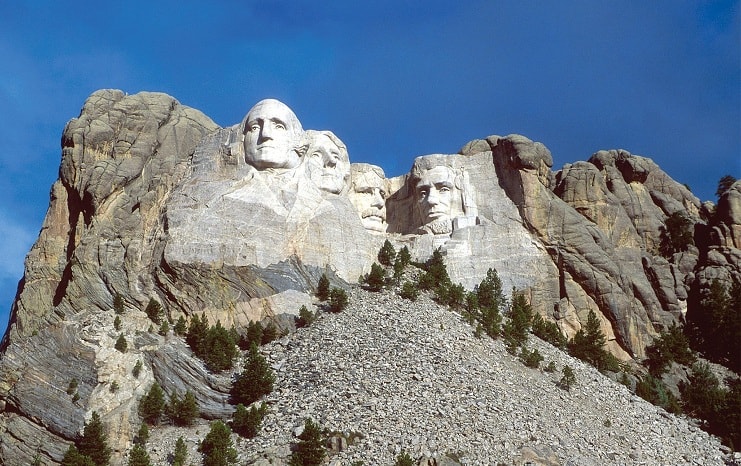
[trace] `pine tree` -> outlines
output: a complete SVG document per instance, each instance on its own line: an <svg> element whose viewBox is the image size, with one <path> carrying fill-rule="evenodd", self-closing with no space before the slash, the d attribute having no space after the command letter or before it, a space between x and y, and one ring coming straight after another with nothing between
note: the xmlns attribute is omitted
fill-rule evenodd
<svg viewBox="0 0 741 466"><path fill-rule="evenodd" d="M502 284L497 272L495 269L488 269L486 277L482 281L476 289L475 298L467 299L467 304L471 309L470 311L479 322L482 330L492 338L498 338L501 331L501 323L502 319L501 312L506 303L502 288Z"/></svg>
<svg viewBox="0 0 741 466"><path fill-rule="evenodd" d="M159 302L152 298L151 297L149 302L145 309L145 312L150 319L156 324L160 324L162 321L163 308Z"/></svg>
<svg viewBox="0 0 741 466"><path fill-rule="evenodd" d="M147 423L143 422L140 427L136 436L133 443L145 446L149 438L149 432Z"/></svg>
<svg viewBox="0 0 741 466"><path fill-rule="evenodd" d="M396 252L393 246L389 240L385 240L385 241L382 247L379 251L377 257L380 264L386 266L391 266L396 256Z"/></svg>
<svg viewBox="0 0 741 466"><path fill-rule="evenodd" d="M267 406L264 402L258 407L253 405L248 409L241 403L237 405L232 424L234 431L243 437L248 438L252 438L256 436L259 431L262 421L267 411Z"/></svg>
<svg viewBox="0 0 741 466"><path fill-rule="evenodd" d="M312 324L315 318L314 314L310 312L306 306L303 304L299 310L299 315L296 320L296 324L297 328L307 327Z"/></svg>
<svg viewBox="0 0 741 466"><path fill-rule="evenodd" d="M257 345L253 344L247 354L242 373L238 376L233 385L231 391L232 400L236 403L241 403L248 405L260 399L263 395L267 395L272 391L275 378L270 367L263 356L259 354Z"/></svg>
<svg viewBox="0 0 741 466"><path fill-rule="evenodd" d="M394 466L414 466L414 463L412 458L406 451L402 451L397 457Z"/></svg>
<svg viewBox="0 0 741 466"><path fill-rule="evenodd" d="M142 367L142 363L141 360L137 360L132 370L132 376L133 374L134 378L138 378L141 372Z"/></svg>
<svg viewBox="0 0 741 466"><path fill-rule="evenodd" d="M719 198L736 182L736 178L730 175L725 175L719 180L716 192L716 196Z"/></svg>
<svg viewBox="0 0 741 466"><path fill-rule="evenodd" d="M166 410L168 416L175 425L180 426L190 426L195 418L198 417L199 413L198 404L192 391L188 390L182 399L175 393L171 394Z"/></svg>
<svg viewBox="0 0 741 466"><path fill-rule="evenodd" d="M233 359L236 357L237 351L236 345L231 333L221 325L220 321L217 321L216 325L208 329L204 339L200 346L201 348L201 353L197 355L203 359L206 365L211 371L216 372L231 369L233 364Z"/></svg>
<svg viewBox="0 0 741 466"><path fill-rule="evenodd" d="M95 462L88 456L81 454L78 449L74 445L70 445L64 456L60 466L96 466Z"/></svg>
<svg viewBox="0 0 741 466"><path fill-rule="evenodd" d="M151 466L151 461L149 456L146 450L142 445L138 444L134 444L133 448L129 451L128 462L128 466Z"/></svg>
<svg viewBox="0 0 741 466"><path fill-rule="evenodd" d="M237 457L237 453L233 446L231 438L231 429L221 421L218 420L211 423L210 430L201 443L200 450L203 455L203 466L228 466L236 463Z"/></svg>
<svg viewBox="0 0 741 466"><path fill-rule="evenodd" d="M566 337L562 334L556 323L550 321L546 321L540 314L535 313L532 320L532 331L534 335L560 349L564 349L566 347L567 341Z"/></svg>
<svg viewBox="0 0 741 466"><path fill-rule="evenodd" d="M113 322L114 326L115 331L119 331L121 327L121 320L119 315L116 315Z"/></svg>
<svg viewBox="0 0 741 466"><path fill-rule="evenodd" d="M184 466L187 459L187 447L181 435L177 440L175 445L175 449L173 453L173 459L172 466Z"/></svg>
<svg viewBox="0 0 741 466"><path fill-rule="evenodd" d="M684 251L693 243L693 222L685 215L682 212L678 211L670 215L665 221L665 225L660 228L660 253L665 257L671 257L674 253Z"/></svg>
<svg viewBox="0 0 741 466"><path fill-rule="evenodd" d="M176 322L176 323L173 329L176 335L182 336L186 334L187 329L185 317L181 315Z"/></svg>
<svg viewBox="0 0 741 466"><path fill-rule="evenodd" d="M121 353L125 353L127 350L128 345L123 333L121 333L116 341L115 346L114 344L115 349L121 352Z"/></svg>
<svg viewBox="0 0 741 466"><path fill-rule="evenodd" d="M290 466L318 466L322 464L326 453L323 445L323 441L320 428L310 419L306 419L303 432L298 437L301 441L295 445L289 462Z"/></svg>
<svg viewBox="0 0 741 466"><path fill-rule="evenodd" d="M329 304L328 311L336 313L343 311L347 306L349 302L349 299L344 289L338 288L334 288L330 291Z"/></svg>
<svg viewBox="0 0 741 466"><path fill-rule="evenodd" d="M124 305L125 303L123 297L119 294L118 293L114 295L113 304L114 312L117 314L123 314L124 310Z"/></svg>
<svg viewBox="0 0 741 466"><path fill-rule="evenodd" d="M203 313L199 319L198 314L194 314L190 322L186 336L186 343L190 346L194 353L198 356L203 354L203 345L209 326L207 317Z"/></svg>
<svg viewBox="0 0 741 466"><path fill-rule="evenodd" d="M562 377L557 385L564 390L569 391L576 383L576 378L572 368L567 365L562 368Z"/></svg>
<svg viewBox="0 0 741 466"><path fill-rule="evenodd" d="M379 291L383 288L386 283L386 271L378 264L374 262L371 267L371 271L370 272L365 279L365 282L369 290L374 291Z"/></svg>
<svg viewBox="0 0 741 466"><path fill-rule="evenodd" d="M316 297L321 301L325 301L329 298L330 290L330 283L328 277L323 273L319 280L317 288Z"/></svg>
<svg viewBox="0 0 741 466"><path fill-rule="evenodd" d="M530 305L526 300L523 294L513 290L512 294L513 298L509 319L502 328L502 332L506 343L511 352L522 346L527 342L528 334L531 324L533 313Z"/></svg>
<svg viewBox="0 0 741 466"><path fill-rule="evenodd" d="M107 441L107 436L97 411L93 411L90 422L85 424L82 437L76 444L80 454L90 457L97 466L104 466L108 464L111 456L111 450L108 446Z"/></svg>
<svg viewBox="0 0 741 466"><path fill-rule="evenodd" d="M573 356L589 363L600 370L617 370L617 360L603 348L606 343L606 336L601 330L599 321L594 312L590 309L586 324L580 328L568 344L568 352Z"/></svg>
<svg viewBox="0 0 741 466"><path fill-rule="evenodd" d="M253 321L248 324L247 329L245 334L240 337L238 346L239 345L240 349L245 350L249 350L250 346L254 343L258 345L258 346L262 344L263 330L262 324L258 321Z"/></svg>
<svg viewBox="0 0 741 466"><path fill-rule="evenodd" d="M165 399L163 390L157 382L154 382L147 394L139 402L138 410L139 414L144 421L152 425L156 425L159 421L165 409Z"/></svg>

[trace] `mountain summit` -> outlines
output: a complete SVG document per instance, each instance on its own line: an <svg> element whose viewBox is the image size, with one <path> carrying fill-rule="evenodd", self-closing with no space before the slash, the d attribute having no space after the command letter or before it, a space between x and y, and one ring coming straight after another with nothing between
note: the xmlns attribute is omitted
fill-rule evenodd
<svg viewBox="0 0 741 466"><path fill-rule="evenodd" d="M551 154L544 145L519 135L491 136L466 143L457 154L430 154L413 159L409 174L387 179L379 166L351 162L349 149L334 132L303 128L298 117L284 104L271 98L257 103L240 122L222 129L201 113L159 92L128 95L116 90L101 90L88 97L80 114L64 128L59 180L52 185L50 204L40 235L29 253L0 356L0 459L5 465L60 461L94 412L102 417L115 463L129 450L140 422L138 405L155 381L170 393L193 391L202 418L226 419L235 411L229 400L229 378L209 371L168 325L201 317L243 336L254 322L270 322L279 329L292 329L301 306L313 307L319 278L328 277L333 287L348 290L371 271L384 242L409 252L411 262L424 263L436 252L442 255L451 281L470 291L495 269L506 291L523 295L531 307L570 339L595 315L610 352L621 361L641 360L659 332L692 318L693 307L716 282L728 288L741 281L741 182L724 190L717 206L702 203L649 159L620 150L602 151L554 172ZM482 465L488 454L473 454L480 444L493 449L490 458L513 458L529 448L546 456L580 455L605 462L640 461L646 449L626 458L628 447L605 432L585 443L558 435L556 424L538 430L538 413L525 420L526 406L514 407L497 429L518 429L524 438L503 436L500 446L484 419L476 420L470 405L478 403L493 417L503 386L458 388L466 370L499 378L507 362L492 359L502 347L477 346L482 358L473 358L469 340L444 334L449 326L462 333L462 326L433 311L417 309L420 326L439 326L424 343L444 346L445 361L419 360L404 357L406 337L378 322L386 358L402 361L388 371L411 376L417 390L436 389L433 399L417 400L430 409L419 425L428 428L458 412L471 444L459 448ZM362 387L371 394L357 410L370 410L370 420L413 408L386 404L374 361L367 375L359 373L367 361L340 359L355 378L344 388L351 397ZM429 457L447 434L413 433L414 419L408 418L394 438ZM359 431L371 443L382 424L337 418L333 428ZM370 303L351 314L359 326L378 319L392 323L394 316ZM298 381L281 373L272 405L281 409ZM300 375L316 377L317 397L327 397L333 388L323 382L326 371L303 368ZM337 352L339 331L311 329L310 347L325 338ZM661 435L695 435L686 424L664 433L659 414L651 413ZM472 391L464 401L446 400L439 386L445 379L450 392ZM276 351L300 358L294 347L281 349L274 342L273 364L283 368ZM605 420L570 417L562 429ZM294 428L295 417L285 422L268 417L272 429ZM615 455L587 453L607 442ZM637 403L623 390L610 386L622 402ZM549 390L540 377L529 395ZM551 393L555 410L571 402ZM341 338L349 345L354 323ZM578 377L601 377L579 368ZM607 389L597 381L591 395ZM325 401L311 406L316 410L328 409ZM450 378L436 376L443 366Z"/></svg>

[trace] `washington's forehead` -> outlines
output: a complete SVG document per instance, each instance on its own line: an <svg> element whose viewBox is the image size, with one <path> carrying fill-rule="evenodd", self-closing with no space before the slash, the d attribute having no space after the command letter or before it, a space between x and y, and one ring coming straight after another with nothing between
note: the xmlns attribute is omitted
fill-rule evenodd
<svg viewBox="0 0 741 466"><path fill-rule="evenodd" d="M247 120L262 119L278 118L286 122L298 122L297 118L294 112L286 105L278 100L268 99L259 102L250 109L246 117Z"/></svg>

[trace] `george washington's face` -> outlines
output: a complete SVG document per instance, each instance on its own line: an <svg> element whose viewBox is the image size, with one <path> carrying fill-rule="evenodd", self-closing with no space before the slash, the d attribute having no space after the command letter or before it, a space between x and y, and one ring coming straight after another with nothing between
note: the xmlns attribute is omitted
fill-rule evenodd
<svg viewBox="0 0 741 466"><path fill-rule="evenodd" d="M295 150L302 130L297 118L291 109L284 104L274 99L268 99L260 102L253 107L246 116L244 124L244 145L246 161L259 170L270 168L294 168L299 164L300 158Z"/></svg>

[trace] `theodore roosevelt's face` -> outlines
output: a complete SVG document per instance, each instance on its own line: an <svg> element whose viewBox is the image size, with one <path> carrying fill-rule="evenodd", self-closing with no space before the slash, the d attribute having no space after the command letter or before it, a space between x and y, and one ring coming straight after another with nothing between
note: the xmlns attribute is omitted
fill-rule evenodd
<svg viewBox="0 0 741 466"><path fill-rule="evenodd" d="M356 208L361 218L362 225L368 230L374 232L385 232L387 227L386 220L386 211L385 202L387 195L385 179L372 170L360 172L352 172L352 189L349 194L350 200Z"/></svg>
<svg viewBox="0 0 741 466"><path fill-rule="evenodd" d="M245 160L259 170L270 168L295 168L299 163L299 157L295 150L299 136L302 131L296 115L284 104L274 99L268 99L260 102L251 109L245 119L244 128L244 142Z"/></svg>

